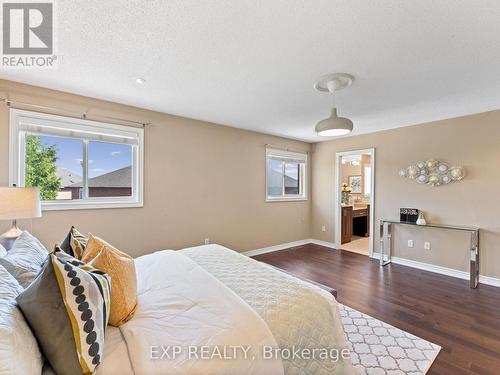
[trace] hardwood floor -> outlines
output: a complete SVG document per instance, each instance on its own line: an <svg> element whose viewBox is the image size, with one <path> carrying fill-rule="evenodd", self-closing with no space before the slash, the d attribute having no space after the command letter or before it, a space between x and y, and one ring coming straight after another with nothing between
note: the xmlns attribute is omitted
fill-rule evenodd
<svg viewBox="0 0 500 375"><path fill-rule="evenodd" d="M428 374L458 375L463 374L500 374L500 288L480 284L477 289L470 289L467 281L399 265L392 264L381 268L376 260L358 254L330 249L312 244L302 246L257 256L253 258L284 269L292 273L321 283L337 289L339 302L439 345L443 348L435 361Z"/></svg>

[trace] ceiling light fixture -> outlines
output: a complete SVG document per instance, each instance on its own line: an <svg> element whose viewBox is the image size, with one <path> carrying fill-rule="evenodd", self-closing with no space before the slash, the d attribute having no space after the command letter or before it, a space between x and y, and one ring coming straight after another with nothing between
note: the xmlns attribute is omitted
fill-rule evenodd
<svg viewBox="0 0 500 375"><path fill-rule="evenodd" d="M143 78L139 77L135 79L135 81L137 84L141 84L141 85L146 83L146 80Z"/></svg>
<svg viewBox="0 0 500 375"><path fill-rule="evenodd" d="M338 91L351 86L354 80L354 76L344 73L334 73L321 77L315 85L315 89L322 92L328 92L332 94L334 100L333 107L331 111L331 116L318 122L315 128L316 131L319 136L330 137L348 135L353 129L353 123L350 119L342 117L338 117L335 102L335 93Z"/></svg>

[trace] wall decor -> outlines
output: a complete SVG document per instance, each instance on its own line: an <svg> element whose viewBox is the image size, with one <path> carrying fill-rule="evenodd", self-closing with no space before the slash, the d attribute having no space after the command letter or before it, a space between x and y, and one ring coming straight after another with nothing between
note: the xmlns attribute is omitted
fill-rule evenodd
<svg viewBox="0 0 500 375"><path fill-rule="evenodd" d="M357 194L361 193L361 175L356 175L354 176L349 176L348 178L349 186L351 190L352 193Z"/></svg>
<svg viewBox="0 0 500 375"><path fill-rule="evenodd" d="M448 184L455 181L459 181L465 178L466 174L466 169L461 166L454 166L450 167L448 163L436 160L437 159L430 159L426 161L419 161L415 164L399 170L399 176L415 180L418 184L424 184L435 187Z"/></svg>
<svg viewBox="0 0 500 375"><path fill-rule="evenodd" d="M403 222L416 223L418 219L419 215L419 211L418 209L410 208L400 208L400 221Z"/></svg>

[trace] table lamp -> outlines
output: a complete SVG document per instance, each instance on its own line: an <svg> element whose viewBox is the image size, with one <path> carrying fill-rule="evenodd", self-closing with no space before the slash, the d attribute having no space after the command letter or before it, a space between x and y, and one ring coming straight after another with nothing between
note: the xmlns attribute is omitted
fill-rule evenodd
<svg viewBox="0 0 500 375"><path fill-rule="evenodd" d="M24 219L41 217L41 207L39 190L36 188L14 187L0 187L0 220L12 220L12 226L7 232L3 233L0 237L7 245L10 245L22 232L17 226L17 219ZM5 246L8 250L10 246Z"/></svg>

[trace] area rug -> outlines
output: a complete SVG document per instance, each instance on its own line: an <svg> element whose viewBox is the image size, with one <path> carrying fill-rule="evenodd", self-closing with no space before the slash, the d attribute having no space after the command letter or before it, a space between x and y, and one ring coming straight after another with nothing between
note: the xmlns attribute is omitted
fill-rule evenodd
<svg viewBox="0 0 500 375"><path fill-rule="evenodd" d="M343 325L351 352L351 359L359 374L378 375L396 375L409 374L413 375L426 374L442 347L408 333L339 303L339 307Z"/></svg>

